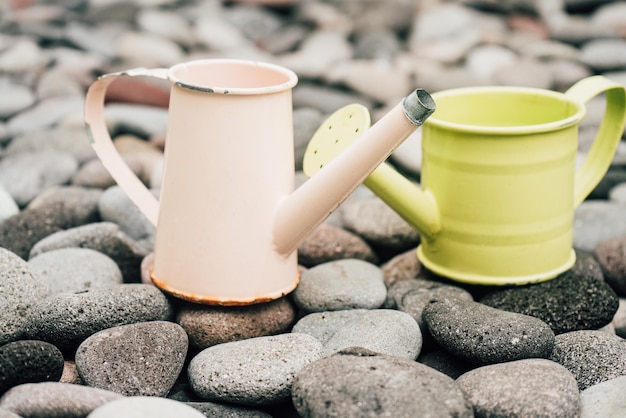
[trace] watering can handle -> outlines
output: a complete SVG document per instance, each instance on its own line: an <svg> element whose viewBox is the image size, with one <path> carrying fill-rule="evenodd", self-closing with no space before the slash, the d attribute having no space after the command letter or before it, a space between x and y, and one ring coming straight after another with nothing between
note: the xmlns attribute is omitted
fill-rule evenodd
<svg viewBox="0 0 626 418"><path fill-rule="evenodd" d="M604 176L609 167L616 149L622 137L626 116L626 89L622 84L614 82L602 76L593 76L581 80L564 93L565 95L574 100L584 104L601 93L606 93L606 110L598 132L591 148L582 166L576 173L575 179L574 208L582 203Z"/></svg>
<svg viewBox="0 0 626 418"><path fill-rule="evenodd" d="M85 121L92 140L92 146L97 155L116 182L153 225L157 225L159 202L150 191L130 169L124 161L116 149L107 128L104 116L104 103L107 87L119 76L151 76L167 80L167 69L150 69L138 68L122 72L106 74L98 78L90 87L86 95L85 108Z"/></svg>

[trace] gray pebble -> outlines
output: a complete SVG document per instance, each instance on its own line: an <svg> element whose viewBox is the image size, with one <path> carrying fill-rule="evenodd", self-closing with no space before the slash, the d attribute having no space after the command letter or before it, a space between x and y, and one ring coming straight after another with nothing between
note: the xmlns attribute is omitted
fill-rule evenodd
<svg viewBox="0 0 626 418"><path fill-rule="evenodd" d="M48 417L81 418L87 416L91 411L108 402L122 398L119 394L105 390L67 383L51 382L21 384L8 391L0 400L0 408L4 408L24 417Z"/></svg>
<svg viewBox="0 0 626 418"><path fill-rule="evenodd" d="M626 296L626 259L624 255L626 252L626 237L621 237L608 240L598 245L595 250L595 255L603 270L605 280L618 295L622 296Z"/></svg>
<svg viewBox="0 0 626 418"><path fill-rule="evenodd" d="M221 344L205 349L192 359L188 368L189 381L194 392L203 399L251 405L260 405L276 403L289 397L294 376L305 366L321 358L322 344L316 339L308 335L294 333L262 337Z"/></svg>
<svg viewBox="0 0 626 418"><path fill-rule="evenodd" d="M167 124L167 109L143 105L117 103L119 104L108 105L105 109L105 119L110 132L115 132L120 130L138 135L142 137L148 137L165 132Z"/></svg>
<svg viewBox="0 0 626 418"><path fill-rule="evenodd" d="M85 248L64 248L43 253L29 260L28 263L32 271L39 275L46 282L51 294L80 292L88 289L118 284L123 282L122 274L117 265L112 259L100 252Z"/></svg>
<svg viewBox="0 0 626 418"><path fill-rule="evenodd" d="M61 378L64 366L64 361L62 353L53 345L42 341L26 340L16 341L0 346L0 395L12 387L25 383L29 383L49 381L57 381Z"/></svg>
<svg viewBox="0 0 626 418"><path fill-rule="evenodd" d="M369 310L363 309L350 309L346 310L342 310L311 313L301 318L292 328L292 332L297 333L302 333L310 335L319 340L322 344L326 344L335 333L340 329L344 327L351 321L356 319L365 314Z"/></svg>
<svg viewBox="0 0 626 418"><path fill-rule="evenodd" d="M324 345L323 354L327 356L350 347L361 347L374 352L415 360L419 354L422 347L422 333L416 321L409 315L400 311L381 309L367 310L338 329L328 340Z"/></svg>
<svg viewBox="0 0 626 418"><path fill-rule="evenodd" d="M205 417L214 418L271 418L273 417L269 414L260 410L246 407L226 405L227 404L221 404L210 402L186 402L185 404L201 412Z"/></svg>
<svg viewBox="0 0 626 418"><path fill-rule="evenodd" d="M81 186L105 189L116 185L115 181L99 159L92 159L81 166L72 178L72 184ZM137 159L131 156L124 156L123 158L125 162L134 174L138 176L142 173L143 167Z"/></svg>
<svg viewBox="0 0 626 418"><path fill-rule="evenodd" d="M31 308L48 296L48 289L44 280L34 274L26 262L13 253L0 247L0 281L2 285L0 289L0 346L20 338L23 334L23 329L27 322L26 315Z"/></svg>
<svg viewBox="0 0 626 418"><path fill-rule="evenodd" d="M580 406L578 386L574 377L565 367L546 359L526 359L497 364L484 366L465 373L456 380L468 399L473 404L475 416L484 417L543 417L547 418L558 417L566 418L578 416Z"/></svg>
<svg viewBox="0 0 626 418"><path fill-rule="evenodd" d="M299 308L306 312L317 312L331 310L353 309L357 308L372 309L378 308L384 303L386 295L386 289L384 284L381 270L375 265L361 260L351 259L344 259L321 264L305 271L301 275L300 282L293 294L294 301Z"/></svg>
<svg viewBox="0 0 626 418"><path fill-rule="evenodd" d="M298 373L293 384L292 401L300 416L307 417L345 418L352 417L415 417L418 411L428 412L430 416L447 417L473 417L472 408L453 379L429 367L410 360L374 353L364 349L353 348L315 362L304 368Z"/></svg>
<svg viewBox="0 0 626 418"><path fill-rule="evenodd" d="M169 418L173 417L182 418L204 418L205 416L200 412L184 403L169 399L150 396L134 396L111 401L97 408L87 415L87 418L109 418L113 417L120 418L142 418L146 417L157 418Z"/></svg>
<svg viewBox="0 0 626 418"><path fill-rule="evenodd" d="M620 297L619 302L619 306L617 311L611 323L613 326L617 335L623 338L626 338L626 299Z"/></svg>
<svg viewBox="0 0 626 418"><path fill-rule="evenodd" d="M30 251L31 259L43 253L63 248L74 247L88 248L103 253L115 261L120 269L126 283L140 282L140 270L141 262L148 252L120 230L118 225L108 222L96 222L90 224L57 232L48 236L35 244Z"/></svg>
<svg viewBox="0 0 626 418"><path fill-rule="evenodd" d="M626 68L626 41L622 39L599 39L587 42L582 47L580 53L580 60L585 64L599 72Z"/></svg>
<svg viewBox="0 0 626 418"><path fill-rule="evenodd" d="M77 294L59 294L48 297L30 309L26 319L25 333L30 338L51 342L66 353L72 352L89 336L104 329L119 325L158 320L169 320L172 316L172 308L167 298L155 287L151 285L135 284L124 284L107 287L92 289Z"/></svg>
<svg viewBox="0 0 626 418"><path fill-rule="evenodd" d="M416 253L416 249L413 248L409 250L397 255L386 262L381 267L383 274L385 284L389 290L397 283L399 282L417 278L422 270L421 264L417 258Z"/></svg>
<svg viewBox="0 0 626 418"><path fill-rule="evenodd" d="M60 121L71 116L81 116L84 108L84 101L83 97L76 97L68 96L66 97L55 97L42 99L35 105L11 118L8 122L7 127L11 136L16 136L31 132L44 130L55 125Z"/></svg>
<svg viewBox="0 0 626 418"><path fill-rule="evenodd" d="M4 408L0 408L0 418L23 418L9 410Z"/></svg>
<svg viewBox="0 0 626 418"><path fill-rule="evenodd" d="M82 342L76 351L75 360L77 369L82 380L89 386L108 390L128 396L165 396L173 386L181 371L187 354L188 338L183 328L173 322L153 321L118 326L102 330L92 335Z"/></svg>
<svg viewBox="0 0 626 418"><path fill-rule="evenodd" d="M18 213L19 213L19 208L16 203L12 196L8 193L4 187L0 183L0 223L6 219Z"/></svg>
<svg viewBox="0 0 626 418"><path fill-rule="evenodd" d="M626 209L626 205L613 202L594 200L583 202L575 211L573 228L574 236L574 247L578 249L590 252L594 250L596 246L602 242L612 238L616 238L626 236L626 219L623 215Z"/></svg>
<svg viewBox="0 0 626 418"><path fill-rule="evenodd" d="M403 219L381 200L377 197L358 199L344 202L342 209L343 221L345 228L356 233L372 244L378 246L398 250L405 249L416 246L419 242L419 233Z"/></svg>
<svg viewBox="0 0 626 418"><path fill-rule="evenodd" d="M417 359L418 362L434 369L454 379L456 379L463 374L477 367L476 365L459 358L442 349L439 348L432 351L428 351L420 355Z"/></svg>
<svg viewBox="0 0 626 418"><path fill-rule="evenodd" d="M500 310L476 302L457 299L443 299L431 302L423 311L423 319L429 332L440 346L455 355L469 361L479 364L488 364L534 357L545 358L549 356L554 345L554 334L546 323L534 317Z"/></svg>
<svg viewBox="0 0 626 418"><path fill-rule="evenodd" d="M60 126L50 129L31 132L15 137L6 148L7 155L11 155L23 153L31 153L41 151L56 151L71 154L80 165L96 157L86 130L81 126L77 127L73 126L66 127Z"/></svg>
<svg viewBox="0 0 626 418"><path fill-rule="evenodd" d="M78 168L78 164L74 157L67 153L55 151L38 151L38 152L9 155L0 161L0 181L20 206L25 206L40 193L48 188L66 183Z"/></svg>
<svg viewBox="0 0 626 418"><path fill-rule="evenodd" d="M0 79L0 119L5 119L27 108L35 103L35 97L32 91L28 87L17 84L11 84L8 80Z"/></svg>
<svg viewBox="0 0 626 418"><path fill-rule="evenodd" d="M293 103L295 108L304 107L308 107L316 109L323 114L330 115L340 108L353 103L359 103L369 108L373 108L373 102L367 98L328 87L316 85L304 82L300 82L293 90Z"/></svg>
<svg viewBox="0 0 626 418"><path fill-rule="evenodd" d="M596 417L611 418L622 418L626 409L626 398L623 393L626 393L626 376L623 376L605 381L589 387L580 393L580 401L581 405L580 418L592 418Z"/></svg>
<svg viewBox="0 0 626 418"><path fill-rule="evenodd" d="M580 390L584 390L596 384L622 376L626 376L626 345L623 338L602 331L582 330L557 335L552 353L550 358L567 368L576 378Z"/></svg>

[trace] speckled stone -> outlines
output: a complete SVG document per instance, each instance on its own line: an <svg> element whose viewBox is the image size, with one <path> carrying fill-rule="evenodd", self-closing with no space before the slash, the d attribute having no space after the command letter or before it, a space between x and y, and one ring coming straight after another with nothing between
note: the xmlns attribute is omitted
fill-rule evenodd
<svg viewBox="0 0 626 418"><path fill-rule="evenodd" d="M248 407L240 406L234 406L209 402L186 402L185 404L203 413L205 417L214 418L272 418L272 415L260 410Z"/></svg>
<svg viewBox="0 0 626 418"><path fill-rule="evenodd" d="M388 288L392 287L396 282L417 278L422 270L421 265L416 255L416 249L414 248L395 256L381 266L385 284Z"/></svg>
<svg viewBox="0 0 626 418"><path fill-rule="evenodd" d="M192 359L188 368L188 378L194 392L203 399L249 405L260 405L276 403L289 397L294 376L305 366L321 358L322 346L318 340L308 335L295 333L258 337L250 339L221 344L205 349Z"/></svg>
<svg viewBox="0 0 626 418"><path fill-rule="evenodd" d="M611 324L614 326L615 334L623 338L626 338L626 298L619 298L619 307L613 319Z"/></svg>
<svg viewBox="0 0 626 418"><path fill-rule="evenodd" d="M612 289L605 283L592 276L586 275L579 275L569 271L554 279L544 282L526 286L494 291L481 298L480 302L499 309L520 313L538 318L546 322L556 334L577 330L592 329L598 329L610 323L618 307L618 297Z"/></svg>
<svg viewBox="0 0 626 418"><path fill-rule="evenodd" d="M34 274L26 262L15 254L3 248L0 248L0 289L0 346L23 337L23 329L27 324L26 313L35 305L48 296L49 291L44 280Z"/></svg>
<svg viewBox="0 0 626 418"><path fill-rule="evenodd" d="M188 338L183 328L173 322L153 321L118 326L102 330L88 337L78 348L75 356L76 366L82 380L89 386L108 390L128 396L165 396L173 386L181 371L187 354Z"/></svg>
<svg viewBox="0 0 626 418"><path fill-rule="evenodd" d="M552 361L544 359L525 359L504 363L484 366L465 373L456 380L468 400L473 404L475 416L484 417L539 417L551 418L555 417L570 418L578 415L580 406L578 386L574 377L566 368Z"/></svg>
<svg viewBox="0 0 626 418"><path fill-rule="evenodd" d="M25 383L32 383L48 381L58 381L61 377L63 371L64 363L63 356L59 349L53 345L42 341L26 340L22 340L13 342L0 346L0 395L10 388Z"/></svg>
<svg viewBox="0 0 626 418"><path fill-rule="evenodd" d="M49 382L23 384L10 389L0 400L0 408L4 408L24 417L53 417L76 418L84 417L97 407L114 400L122 398L122 395L105 390L67 383Z"/></svg>
<svg viewBox="0 0 626 418"><path fill-rule="evenodd" d="M359 259L376 264L378 259L369 244L357 235L336 226L327 223L323 223L316 228L305 240L298 248L298 263L306 267L311 267L320 264L336 260L350 258Z"/></svg>
<svg viewBox="0 0 626 418"><path fill-rule="evenodd" d="M569 370L577 380L579 389L584 390L596 384L622 376L626 376L626 344L622 338L603 331L587 330L580 330L557 335L550 359L559 363Z"/></svg>
<svg viewBox="0 0 626 418"><path fill-rule="evenodd" d="M306 312L314 312L360 308L373 309L380 307L384 302L386 295L386 288L383 282L382 270L375 265L361 260L351 259L345 259L318 265L303 272L299 284L293 293L293 300L300 309Z"/></svg>
<svg viewBox="0 0 626 418"><path fill-rule="evenodd" d="M93 289L78 294L58 294L45 299L29 310L26 318L25 333L29 338L38 339L52 343L66 353L71 353L89 336L99 331L114 326L141 322L171 319L173 312L170 303L163 293L153 286L140 284L125 284Z"/></svg>
<svg viewBox="0 0 626 418"><path fill-rule="evenodd" d="M199 411L189 406L184 403L169 399L150 396L133 396L112 401L100 406L87 415L87 418L109 418L113 417L120 418L141 418L145 417L158 418L169 418L173 417L182 418L204 418L205 416Z"/></svg>
<svg viewBox="0 0 626 418"><path fill-rule="evenodd" d="M328 311L311 313L299 319L293 327L291 332L298 333L302 333L310 335L319 340L322 344L326 344L331 337L340 329L344 327L347 323L360 317L369 311L365 309L350 309L348 310Z"/></svg>
<svg viewBox="0 0 626 418"><path fill-rule="evenodd" d="M466 418L473 417L472 407L465 399L459 387L453 379L429 367L410 360L374 353L364 349L353 348L319 360L302 369L296 376L292 391L292 400L300 416L311 417L343 418L348 417L414 417L417 411L427 411L433 416Z"/></svg>
<svg viewBox="0 0 626 418"><path fill-rule="evenodd" d="M463 374L477 367L478 366L455 356L440 348L433 351L429 351L420 355L417 359L418 362L434 369L454 379L456 379Z"/></svg>
<svg viewBox="0 0 626 418"><path fill-rule="evenodd" d="M443 299L429 302L423 312L423 320L433 338L442 348L463 359L479 364L489 364L535 357L546 358L550 355L554 344L554 334L546 323L531 316L499 310L480 303L458 299Z"/></svg>
<svg viewBox="0 0 626 418"><path fill-rule="evenodd" d="M598 245L595 250L595 254L601 266L606 281L617 294L621 296L626 296L626 238L615 238L606 241Z"/></svg>
<svg viewBox="0 0 626 418"><path fill-rule="evenodd" d="M295 321L296 317L296 309L288 298L281 298L272 302L236 307L227 307L211 306L188 303L183 303L177 311L176 322L182 326L189 336L190 344L195 348L203 349L214 345L256 337L277 334L288 331Z"/></svg>
<svg viewBox="0 0 626 418"><path fill-rule="evenodd" d="M593 418L597 417L616 418L622 417L626 408L626 398L623 393L626 393L626 375L605 381L589 387L581 392L580 397L581 407L580 418Z"/></svg>

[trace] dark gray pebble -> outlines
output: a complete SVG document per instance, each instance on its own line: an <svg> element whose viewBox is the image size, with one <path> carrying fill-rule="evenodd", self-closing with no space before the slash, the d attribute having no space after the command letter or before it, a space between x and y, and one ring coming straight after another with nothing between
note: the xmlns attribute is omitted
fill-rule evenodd
<svg viewBox="0 0 626 418"><path fill-rule="evenodd" d="M364 349L353 348L319 360L302 369L296 376L293 384L292 397L294 405L300 416L308 418L327 418L376 417L413 418L421 411L435 417L473 417L472 408L454 380L436 370L413 361L375 353Z"/></svg>
<svg viewBox="0 0 626 418"><path fill-rule="evenodd" d="M626 237L621 238L616 238L608 240L598 245L595 250L595 254L604 273L605 280L618 295L622 296L626 296Z"/></svg>
<svg viewBox="0 0 626 418"><path fill-rule="evenodd" d="M546 323L531 316L499 310L477 302L458 299L444 299L430 302L424 309L423 320L433 338L442 348L463 359L479 364L489 364L535 357L544 358L550 356L554 343L554 334Z"/></svg>
<svg viewBox="0 0 626 418"><path fill-rule="evenodd" d="M26 340L22 340L9 343L0 347L0 394L15 386L25 383L34 383L48 381L59 381L62 375L64 366L64 361L63 356L59 349L53 345L42 341Z"/></svg>
<svg viewBox="0 0 626 418"><path fill-rule="evenodd" d="M60 294L52 296L42 301L31 309L27 316L25 333L29 338L47 341L52 343L66 353L74 351L88 336L104 329L119 325L141 322L172 319L173 311L169 301L162 292L152 285L134 284L123 284L114 286L92 289L78 294Z"/></svg>
<svg viewBox="0 0 626 418"><path fill-rule="evenodd" d="M476 365L453 355L442 349L435 349L437 350L427 352L420 355L417 359L418 362L434 369L454 379L456 379L463 374L477 367Z"/></svg>
<svg viewBox="0 0 626 418"><path fill-rule="evenodd" d="M0 247L0 346L8 342L17 340L23 335L23 329L26 324L26 315L30 308L48 296L49 292L45 281L38 276L34 274L26 262L15 254L8 250Z"/></svg>
<svg viewBox="0 0 626 418"><path fill-rule="evenodd" d="M182 326L189 336L190 344L195 348L203 349L218 344L262 336L278 334L288 331L294 323L296 316L296 309L288 298L281 298L270 302L238 307L227 307L211 306L188 303L183 303L177 312L176 322Z"/></svg>
<svg viewBox="0 0 626 418"><path fill-rule="evenodd" d="M173 322L153 321L117 326L100 331L84 340L76 351L75 360L77 369L82 380L89 386L108 390L128 396L165 396L173 386L181 371L187 354L188 338L183 328Z"/></svg>
<svg viewBox="0 0 626 418"><path fill-rule="evenodd" d="M589 275L579 275L569 271L554 279L531 285L495 291L480 299L481 303L500 309L532 316L540 319L547 323L556 334L579 330L600 328L610 323L618 308L618 297L612 289L605 283Z"/></svg>
<svg viewBox="0 0 626 418"><path fill-rule="evenodd" d="M67 383L49 382L23 384L10 389L0 400L0 408L5 408L25 418L29 417L36 418L45 417L82 418L101 405L124 397L119 394L105 390Z"/></svg>
<svg viewBox="0 0 626 418"><path fill-rule="evenodd" d="M385 285L390 288L395 284L399 282L417 278L422 270L421 264L417 258L416 253L416 248L411 249L393 257L381 266L383 273Z"/></svg>
<svg viewBox="0 0 626 418"><path fill-rule="evenodd" d="M142 247L120 230L118 225L108 222L98 222L57 232L36 243L30 252L31 258L48 251L64 248L73 247L88 248L105 254L116 262L122 273L124 282L129 283L140 282L141 272L140 266L143 259L147 254L147 250Z"/></svg>
<svg viewBox="0 0 626 418"><path fill-rule="evenodd" d="M504 417L569 418L578 416L580 405L578 388L574 376L564 367L552 361L544 359L526 359L503 363L484 366L465 373L456 380L468 399L473 404L475 417Z"/></svg>
<svg viewBox="0 0 626 418"><path fill-rule="evenodd" d="M626 375L626 344L624 339L604 331L581 330L558 335L555 339L554 349L550 357L553 361L557 362L569 370L577 380L579 389L583 390L598 383Z"/></svg>

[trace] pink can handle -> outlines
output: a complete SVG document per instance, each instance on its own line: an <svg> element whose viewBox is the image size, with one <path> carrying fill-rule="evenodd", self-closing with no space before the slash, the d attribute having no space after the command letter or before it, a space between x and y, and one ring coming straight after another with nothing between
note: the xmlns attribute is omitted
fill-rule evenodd
<svg viewBox="0 0 626 418"><path fill-rule="evenodd" d="M114 145L107 128L104 116L104 104L107 87L119 76L149 76L167 80L167 69L152 69L138 68L121 72L106 74L98 78L89 88L86 96L85 109L85 122L92 139L92 146L100 160L116 182L153 225L157 225L159 202L138 177L131 171L118 152Z"/></svg>

